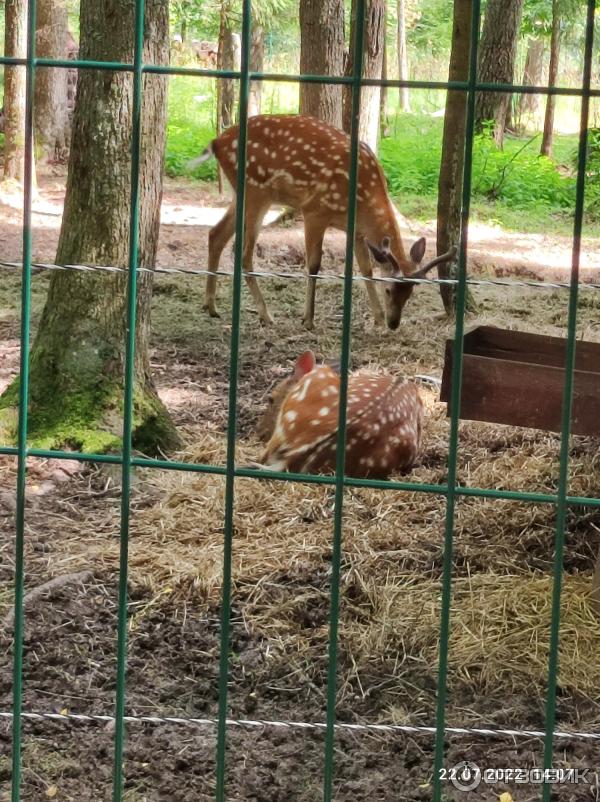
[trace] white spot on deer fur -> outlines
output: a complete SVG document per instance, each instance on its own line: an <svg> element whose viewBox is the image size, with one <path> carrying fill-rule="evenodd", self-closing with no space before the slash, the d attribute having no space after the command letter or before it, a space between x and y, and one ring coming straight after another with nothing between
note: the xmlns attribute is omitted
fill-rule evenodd
<svg viewBox="0 0 600 802"><path fill-rule="evenodd" d="M285 413L284 418L288 421L292 422L296 420L298 416L298 413L294 410L290 410Z"/></svg>
<svg viewBox="0 0 600 802"><path fill-rule="evenodd" d="M238 147L238 142L237 138L232 141L232 148L235 149Z"/></svg>
<svg viewBox="0 0 600 802"><path fill-rule="evenodd" d="M319 410L319 416L321 417L325 417L329 414L330 410L330 408L325 406Z"/></svg>
<svg viewBox="0 0 600 802"><path fill-rule="evenodd" d="M268 127L266 125L263 129L265 135L269 135L270 131Z"/></svg>
<svg viewBox="0 0 600 802"><path fill-rule="evenodd" d="M314 419L311 421L311 425L314 426L320 426L321 422L319 419Z"/></svg>
<svg viewBox="0 0 600 802"><path fill-rule="evenodd" d="M310 378L305 380L303 385L297 393L295 398L299 401L303 401L306 397L307 393L312 381Z"/></svg>

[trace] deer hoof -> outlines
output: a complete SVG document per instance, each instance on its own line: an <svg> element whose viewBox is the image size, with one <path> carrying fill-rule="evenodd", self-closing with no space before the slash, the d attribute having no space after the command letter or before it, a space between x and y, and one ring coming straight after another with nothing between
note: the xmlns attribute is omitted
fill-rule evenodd
<svg viewBox="0 0 600 802"><path fill-rule="evenodd" d="M305 328L309 331L313 331L315 327L314 326L314 321L311 319L303 318L302 323L304 327Z"/></svg>
<svg viewBox="0 0 600 802"><path fill-rule="evenodd" d="M218 312L215 307L208 304L204 304L203 306L203 310L208 312L210 317L215 318L220 318L221 316Z"/></svg>

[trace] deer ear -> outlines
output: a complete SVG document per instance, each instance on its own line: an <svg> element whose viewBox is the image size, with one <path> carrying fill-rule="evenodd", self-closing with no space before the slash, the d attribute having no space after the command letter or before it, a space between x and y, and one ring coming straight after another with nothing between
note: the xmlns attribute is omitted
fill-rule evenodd
<svg viewBox="0 0 600 802"><path fill-rule="evenodd" d="M314 353L309 349L298 357L294 369L294 378L299 379L314 369L316 365L316 361Z"/></svg>
<svg viewBox="0 0 600 802"><path fill-rule="evenodd" d="M423 236L412 245L410 252L410 257L412 262L416 265L420 264L424 256L426 247L426 240Z"/></svg>
<svg viewBox="0 0 600 802"><path fill-rule="evenodd" d="M367 244L373 256L377 262L383 264L388 262L388 258L386 253L368 241L367 240Z"/></svg>

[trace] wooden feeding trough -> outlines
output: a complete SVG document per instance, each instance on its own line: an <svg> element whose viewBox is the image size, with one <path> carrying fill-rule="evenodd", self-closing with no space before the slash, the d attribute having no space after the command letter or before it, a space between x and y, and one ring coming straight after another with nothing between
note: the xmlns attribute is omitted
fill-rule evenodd
<svg viewBox="0 0 600 802"><path fill-rule="evenodd" d="M560 432L567 343L566 339L484 326L465 333L460 418ZM577 341L571 432L578 435L600 435L600 344L582 341ZM449 416L450 410L454 341L447 339L440 400L446 402Z"/></svg>

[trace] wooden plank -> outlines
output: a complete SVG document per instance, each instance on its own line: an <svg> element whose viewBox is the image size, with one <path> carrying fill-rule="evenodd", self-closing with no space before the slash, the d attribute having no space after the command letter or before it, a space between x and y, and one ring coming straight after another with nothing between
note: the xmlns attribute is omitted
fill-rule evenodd
<svg viewBox="0 0 600 802"><path fill-rule="evenodd" d="M561 365L548 364L551 360L557 361L551 350L558 343L563 350L566 342L559 338L548 338L536 335L527 335L523 338L513 336L525 334L520 332L506 332L496 329L482 332L480 327L466 336L464 359L460 418L559 432L561 427L561 413L565 372ZM575 370L572 433L582 435L600 435L600 360L597 355L594 363L595 371ZM447 340L440 399L448 404L447 413L451 414L450 406L453 351L453 340ZM505 358L467 352L480 348L485 351L485 344L491 342ZM588 365L591 353L600 350L595 343L581 343L596 348L584 349L583 363ZM525 352L525 359L521 359L522 354L512 348L517 341ZM508 354L502 346L507 343L512 347ZM545 364L536 363L535 358L547 360Z"/></svg>
<svg viewBox="0 0 600 802"><path fill-rule="evenodd" d="M566 354L567 339L517 331L499 329L494 327L480 326L465 335L465 352L481 355L530 363L552 365L564 368ZM576 370L600 371L600 344L578 340L576 351Z"/></svg>

